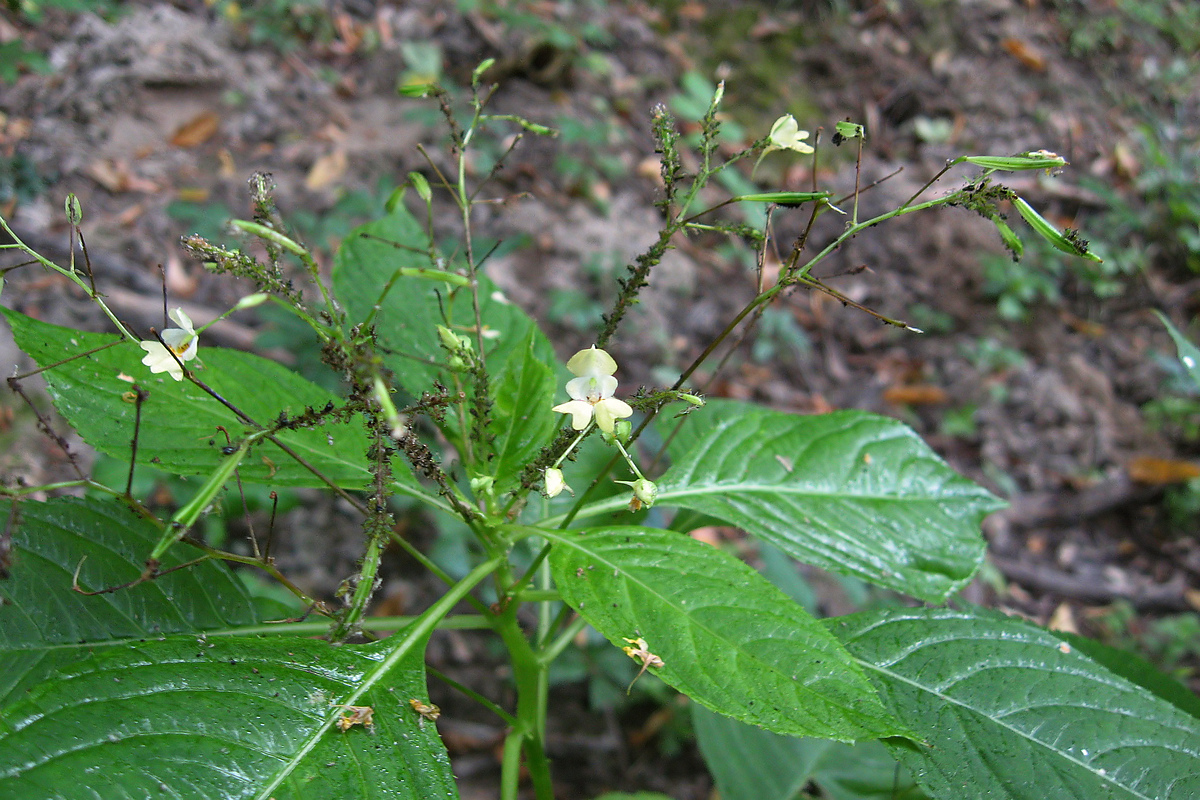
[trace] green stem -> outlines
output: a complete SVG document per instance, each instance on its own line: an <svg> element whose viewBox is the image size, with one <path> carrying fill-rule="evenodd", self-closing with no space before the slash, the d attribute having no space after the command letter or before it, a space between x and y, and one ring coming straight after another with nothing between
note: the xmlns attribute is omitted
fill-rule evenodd
<svg viewBox="0 0 1200 800"><path fill-rule="evenodd" d="M538 626L535 644L535 648L539 650L543 647L546 640L551 634L553 629L553 604L561 601L561 596L556 590L552 589L553 582L549 563L544 560L538 571L538 583L540 588L526 593L529 600L539 600L538 609Z"/></svg>
<svg viewBox="0 0 1200 800"><path fill-rule="evenodd" d="M352 598L349 606L330 632L330 639L336 642L344 640L357 626L365 615L366 607L374 591L376 577L386 541L386 537L371 535L364 555Z"/></svg>
<svg viewBox="0 0 1200 800"><path fill-rule="evenodd" d="M576 617L557 638L540 652L539 659L547 666L554 661L588 623L583 617Z"/></svg>
<svg viewBox="0 0 1200 800"><path fill-rule="evenodd" d="M502 769L502 797L515 798L519 774L520 758L513 752L523 750L525 754L525 763L532 779L537 800L554 800L549 774L549 767L543 748L548 690L548 671L541 662L517 620L515 615L520 603L510 602L505 610L496 620L495 629L508 650L517 692L516 724L506 738L504 759Z"/></svg>
<svg viewBox="0 0 1200 800"><path fill-rule="evenodd" d="M287 635L291 636L314 635L322 635L328 632L329 624L324 619L315 621L270 623L235 627L205 632L209 636ZM436 627L440 630L475 630L492 629L491 619L480 615L470 615L464 614L443 619ZM416 616L387 616L385 617L367 617L362 620L362 627L367 630L399 630L408 628L421 618Z"/></svg>
<svg viewBox="0 0 1200 800"><path fill-rule="evenodd" d="M128 331L108 307L97 293L93 291L88 282L82 279L75 269L64 269L35 251L23 242L15 233L4 218L0 216L0 225L17 247L35 259L46 268L51 269L73 281L97 304L123 337L130 341L137 342L138 338Z"/></svg>
<svg viewBox="0 0 1200 800"><path fill-rule="evenodd" d="M491 700L444 674L427 664L426 669L429 675L453 688L486 708L504 720L507 725L514 726L518 724L517 719Z"/></svg>
<svg viewBox="0 0 1200 800"><path fill-rule="evenodd" d="M203 511L209 507L240 464L254 442L265 435L265 431L250 435L241 440L236 449L222 461L190 501L177 511L168 524L164 533L150 554L149 560L157 562L171 545L185 534L197 520Z"/></svg>
<svg viewBox="0 0 1200 800"><path fill-rule="evenodd" d="M519 787L521 746L523 739L518 733L518 729L515 725L513 729L506 737L503 749L502 763L501 790L500 796L501 800L517 800Z"/></svg>
<svg viewBox="0 0 1200 800"><path fill-rule="evenodd" d="M543 603L556 602L561 600L561 595L557 590L549 589L528 589L521 592L517 599L523 602L536 602Z"/></svg>
<svg viewBox="0 0 1200 800"><path fill-rule="evenodd" d="M329 294L328 290L320 276L319 267L311 253L304 246L287 236L267 226L255 222L244 220L232 220L230 225L245 232L275 244L293 254L301 260L308 272L313 282L319 290L326 309L332 320L337 318L336 309Z"/></svg>

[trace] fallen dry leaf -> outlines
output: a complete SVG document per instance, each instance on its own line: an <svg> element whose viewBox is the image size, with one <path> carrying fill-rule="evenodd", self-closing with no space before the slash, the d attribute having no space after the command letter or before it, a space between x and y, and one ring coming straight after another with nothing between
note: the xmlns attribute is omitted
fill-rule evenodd
<svg viewBox="0 0 1200 800"><path fill-rule="evenodd" d="M203 187L181 187L177 193L177 199L182 202L199 204L207 201L209 197L210 193L208 189Z"/></svg>
<svg viewBox="0 0 1200 800"><path fill-rule="evenodd" d="M1117 175L1127 180L1134 180L1141 171L1141 164L1133 147L1129 142L1122 140L1114 144L1112 159Z"/></svg>
<svg viewBox="0 0 1200 800"><path fill-rule="evenodd" d="M1148 457L1137 457L1128 462L1126 469L1131 480L1140 483L1154 485L1161 485L1183 483L1200 476L1200 466L1189 461Z"/></svg>
<svg viewBox="0 0 1200 800"><path fill-rule="evenodd" d="M327 187L341 178L346 172L348 165L348 160L344 150L338 149L317 159L312 166L305 180L305 187L311 191L317 191Z"/></svg>
<svg viewBox="0 0 1200 800"><path fill-rule="evenodd" d="M1200 612L1200 590L1194 589L1187 589L1184 593L1185 599L1191 607Z"/></svg>
<svg viewBox="0 0 1200 800"><path fill-rule="evenodd" d="M159 186L154 182L135 175L131 172L126 162L107 159L98 159L87 166L85 173L104 188L113 193L129 192L133 191L151 193L159 191Z"/></svg>
<svg viewBox="0 0 1200 800"><path fill-rule="evenodd" d="M120 225L127 227L131 226L141 217L145 210L143 204L139 203L135 203L118 214L117 219Z"/></svg>
<svg viewBox="0 0 1200 800"><path fill-rule="evenodd" d="M940 404L947 401L947 394L942 388L927 384L919 385L904 385L890 387L884 391L883 397L886 402L897 405L925 405Z"/></svg>
<svg viewBox="0 0 1200 800"><path fill-rule="evenodd" d="M1062 320L1070 327L1074 330L1086 336L1093 338L1099 338L1105 335L1106 331L1104 325L1077 317L1063 310L1060 315Z"/></svg>
<svg viewBox="0 0 1200 800"><path fill-rule="evenodd" d="M695 529L689 533L689 536L695 540L715 547L720 545L721 541L720 529L715 526L707 526Z"/></svg>
<svg viewBox="0 0 1200 800"><path fill-rule="evenodd" d="M124 190L128 180L128 172L124 165L105 159L99 159L89 164L86 169L86 174L110 192L116 193Z"/></svg>
<svg viewBox="0 0 1200 800"><path fill-rule="evenodd" d="M1010 37L1002 40L1001 47L1008 53L1016 58L1025 66L1035 71L1042 72L1046 70L1046 58L1038 50L1028 43L1022 40Z"/></svg>
<svg viewBox="0 0 1200 800"><path fill-rule="evenodd" d="M637 165L635 169L636 174L640 177L651 180L658 184L662 184L661 167L661 161L656 157L648 157L640 161Z"/></svg>
<svg viewBox="0 0 1200 800"><path fill-rule="evenodd" d="M172 295L181 298L190 298L195 292L198 287L198 278L190 274L184 266L182 259L173 251L169 251L165 271L165 279L166 287Z"/></svg>
<svg viewBox="0 0 1200 800"><path fill-rule="evenodd" d="M231 152L226 148L222 148L217 155L219 166L219 176L226 179L235 177L238 174L236 165Z"/></svg>
<svg viewBox="0 0 1200 800"><path fill-rule="evenodd" d="M176 129L170 140L170 144L177 147L188 148L197 146L207 141L216 134L220 126L220 116L215 112L208 110L200 113Z"/></svg>
<svg viewBox="0 0 1200 800"><path fill-rule="evenodd" d="M1053 631L1060 631L1074 634L1078 634L1079 632L1071 607L1066 603L1062 603L1055 609L1048 622L1047 627Z"/></svg>

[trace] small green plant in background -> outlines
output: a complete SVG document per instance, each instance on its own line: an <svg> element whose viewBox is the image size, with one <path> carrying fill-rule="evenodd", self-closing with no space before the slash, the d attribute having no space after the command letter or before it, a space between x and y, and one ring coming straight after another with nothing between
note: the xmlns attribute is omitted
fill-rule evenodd
<svg viewBox="0 0 1200 800"><path fill-rule="evenodd" d="M397 90L403 95L408 87L418 87L442 82L444 54L439 43L428 41L405 41L400 46L400 51L405 63L406 68L397 79Z"/></svg>
<svg viewBox="0 0 1200 800"><path fill-rule="evenodd" d="M1119 0L1098 7L1083 0L1056 0L1055 4L1069 36L1069 45L1073 54L1084 55L1113 49L1124 45L1127 39L1158 35L1181 54L1194 54L1200 50L1200 7L1186 0Z"/></svg>
<svg viewBox="0 0 1200 800"><path fill-rule="evenodd" d="M783 362L793 359L800 359L811 350L811 342L807 334L788 309L768 308L762 314L751 348L751 357L756 363Z"/></svg>
<svg viewBox="0 0 1200 800"><path fill-rule="evenodd" d="M1116 648L1143 653L1160 669L1181 681L1186 681L1195 676L1195 668L1183 662L1196 663L1200 656L1200 616L1194 613L1169 615L1145 622L1132 605L1122 600L1092 617L1091 622L1097 627L1100 640Z"/></svg>
<svg viewBox="0 0 1200 800"><path fill-rule="evenodd" d="M233 215L228 206L218 202L194 202L187 200L176 200L169 203L165 209L168 217L180 224L188 234L195 234L213 242L226 242L231 240L233 233L227 230L227 222Z"/></svg>
<svg viewBox="0 0 1200 800"><path fill-rule="evenodd" d="M237 31L253 45L267 44L282 53L292 52L310 41L330 41L334 36L333 24L325 3L320 0L258 0L254 2L239 2L235 0L216 0L212 4L217 12Z"/></svg>
<svg viewBox="0 0 1200 800"><path fill-rule="evenodd" d="M1170 272L1200 273L1200 144L1196 143L1196 130L1185 125L1168 124L1160 120L1143 124L1136 133L1134 153L1139 170L1131 185L1132 197L1097 184L1090 186L1110 203L1097 228L1105 232L1097 244L1112 254L1110 259L1126 274L1134 273L1150 263Z"/></svg>
<svg viewBox="0 0 1200 800"><path fill-rule="evenodd" d="M1175 343L1177 351L1177 360L1167 363L1168 378L1164 387L1164 394L1143 406L1143 413L1150 425L1176 438L1193 445L1200 440L1200 349L1193 345L1162 313L1157 314ZM1183 535L1190 535L1195 529L1196 522L1200 517L1200 479L1193 479L1182 484L1168 487L1163 502L1169 524Z"/></svg>
<svg viewBox="0 0 1200 800"><path fill-rule="evenodd" d="M585 119L576 114L559 116L553 125L559 134L562 145L554 161L555 169L565 184L574 192L586 196L602 208L606 207L607 191L602 194L597 191L599 185L613 183L626 175L628 170L621 153L627 152L627 137L622 126L615 121L607 103L598 100L595 104L596 119Z"/></svg>
<svg viewBox="0 0 1200 800"><path fill-rule="evenodd" d="M485 630L508 663L510 701L446 680L504 725L498 797L517 800L523 778L537 800L555 797L548 746L552 666L583 637L596 681L622 660L634 689L695 710L697 735L724 797L799 796L811 782L831 796L975 797L1122 796L1188 800L1200 792L1200 717L1140 661L978 607L944 605L980 569L985 547L978 524L1000 501L954 471L902 422L857 410L803 417L737 401L706 400L692 377L751 323L765 321L781 347L795 332L765 311L797 288L844 297L811 272L848 241L895 218L960 205L1001 225L996 203L1011 200L1036 234L1074 256L1093 257L1075 233L1055 228L998 180L1006 172L1061 167L1062 158L1042 152L955 159L983 172L965 186L922 200L944 172L903 205L861 221L854 202L843 231L824 247L793 241L775 283L758 291L690 364L663 385L622 392L618 344L638 333L626 319L665 253L684 235L768 247L768 235L715 213L733 203L778 204L807 228L832 209L830 190L709 197L721 174L774 148L805 154L796 120L782 116L767 135L727 155L720 150L720 84L697 121L694 153L665 106L655 108L651 127L662 159L659 236L626 267L591 344L564 363L541 328L488 280L472 214L490 184L471 179L470 149L484 137L546 129L515 116L487 114L486 61L473 73L469 113L459 118L440 86L422 87L446 112L452 166L432 180L415 172L388 200L383 215L344 237L327 279L311 249L286 232L265 175L252 179L254 218L231 222L264 256L188 235L183 245L213 272L244 278L256 288L221 317L270 303L308 329L338 384L331 390L268 358L207 345L206 326L173 308L171 329L133 332L109 310L87 263L56 264L25 245L4 219L9 251L65 279L97 305L115 333L90 333L51 325L4 308L18 346L38 364L57 408L87 443L128 467L102 480L69 457L74 476L50 486L6 486L0 625L0 795L135 796L294 798L455 798L457 790L426 683L425 645L438 628ZM243 486L324 489L361 518L362 557L333 600L308 596L270 558L270 528L229 551L195 534L210 508ZM793 579L783 591L733 554L687 535L710 524L735 527L779 552L759 551L767 572L795 559L924 606L867 603L861 612L820 620ZM386 548L399 547L446 589L418 615L370 617ZM195 481L173 512L151 505L134 479L145 466ZM228 565L251 567L291 593L305 612L295 615L250 593ZM396 518L421 513L443 532L427 553L400 534ZM451 203L461 227L447 244L431 229L436 191ZM67 225L77 232L83 212L73 195L65 203ZM915 336L912 325L861 309ZM756 757L736 764L734 743Z"/></svg>
<svg viewBox="0 0 1200 800"><path fill-rule="evenodd" d="M33 161L20 152L9 157L0 159L0 207L7 207L15 201L21 204L27 204L40 195L51 182L50 178L39 173Z"/></svg>
<svg viewBox="0 0 1200 800"><path fill-rule="evenodd" d="M603 322L605 309L612 298L612 288L618 273L625 267L622 257L616 253L594 253L584 261L581 272L585 283L572 289L551 289L550 294L550 304L546 314L551 321L579 331L594 330Z"/></svg>
<svg viewBox="0 0 1200 800"><path fill-rule="evenodd" d="M586 21L576 26L565 25L552 13L548 13L546 8L528 0L501 2L497 0L457 0L457 7L462 13L478 12L502 24L507 30L525 34L534 39L541 40L563 51L577 51L584 45L599 46L610 46L615 42L612 34L600 25ZM565 4L572 9L603 9L604 3L599 0L584 0L584 2Z"/></svg>
<svg viewBox="0 0 1200 800"><path fill-rule="evenodd" d="M984 278L983 293L996 301L997 313L1002 319L1014 321L1025 320L1033 307L1041 304L1056 305L1061 299L1059 284L1063 268L1059 259L1053 257L1045 262L1035 257L1016 261L1005 255L988 255L983 258Z"/></svg>
<svg viewBox="0 0 1200 800"><path fill-rule="evenodd" d="M48 60L44 54L30 48L18 38L11 41L0 44L0 83L13 84L21 74L28 72L49 72L51 68Z"/></svg>
<svg viewBox="0 0 1200 800"><path fill-rule="evenodd" d="M46 12L59 11L73 14L90 13L109 19L122 11L123 4L114 0L11 0L7 3L10 9L19 13L24 20L34 25L43 23Z"/></svg>

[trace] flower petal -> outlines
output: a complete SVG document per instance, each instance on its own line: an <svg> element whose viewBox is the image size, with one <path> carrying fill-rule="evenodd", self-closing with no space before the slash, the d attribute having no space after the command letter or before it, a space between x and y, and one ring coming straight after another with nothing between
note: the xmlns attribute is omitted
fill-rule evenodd
<svg viewBox="0 0 1200 800"><path fill-rule="evenodd" d="M183 362L194 358L198 347L198 337L196 333L174 328L164 331L161 335L163 341L169 348L175 352Z"/></svg>
<svg viewBox="0 0 1200 800"><path fill-rule="evenodd" d="M603 431L607 433L613 432L616 419L625 418L632 415L633 409L623 401L610 397L601 400L595 404L594 410L597 426Z"/></svg>
<svg viewBox="0 0 1200 800"><path fill-rule="evenodd" d="M577 431L585 429L593 416L593 405L583 400L571 400L571 401L558 405L552 408L554 412L570 414L572 417L572 428Z"/></svg>
<svg viewBox="0 0 1200 800"><path fill-rule="evenodd" d="M567 382L566 389L569 396L575 400L592 402L607 397L611 397L619 384L615 377L604 375L598 376L584 376L573 379Z"/></svg>
<svg viewBox="0 0 1200 800"><path fill-rule="evenodd" d="M777 147L782 148L788 148L795 138L799 130L798 124L793 116L789 114L781 117L776 120L771 129L769 136L771 143Z"/></svg>
<svg viewBox="0 0 1200 800"><path fill-rule="evenodd" d="M614 359L605 351L594 347L577 352L568 362L567 366L571 373L579 377L588 377L611 376L616 372L617 365Z"/></svg>
<svg viewBox="0 0 1200 800"><path fill-rule="evenodd" d="M769 139L772 149L786 149L795 151L802 154L808 154L813 152L813 148L803 141L809 136L809 131L798 129L798 124L791 114L779 118L773 125L769 135Z"/></svg>
<svg viewBox="0 0 1200 800"><path fill-rule="evenodd" d="M138 344L148 353L142 358L142 363L150 368L151 373L166 372L177 381L183 381L183 370L168 350L159 342L142 341Z"/></svg>
<svg viewBox="0 0 1200 800"><path fill-rule="evenodd" d="M181 308L177 308L169 312L169 317L185 331L195 336L195 330L192 322Z"/></svg>

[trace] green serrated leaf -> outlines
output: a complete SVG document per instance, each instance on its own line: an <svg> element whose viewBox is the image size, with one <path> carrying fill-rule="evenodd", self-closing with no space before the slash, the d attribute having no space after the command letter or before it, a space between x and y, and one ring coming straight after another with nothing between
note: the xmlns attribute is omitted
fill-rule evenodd
<svg viewBox="0 0 1200 800"><path fill-rule="evenodd" d="M1154 666L1134 653L1109 646L1083 636L1059 631L1050 632L1109 670L1134 683L1200 720L1200 698L1179 682L1160 671Z"/></svg>
<svg viewBox="0 0 1200 800"><path fill-rule="evenodd" d="M221 425L235 438L246 429L235 414L189 381L176 381L164 374L152 375L140 361L145 352L133 342L121 342L109 348L55 366L43 372L55 407L93 447L111 456L128 459L135 421L135 404L125 399L136 383L150 393L141 409L138 460L179 475L202 474L217 469L228 441L218 429ZM202 347L196 360L188 364L203 382L257 422L267 426L284 410L294 417L309 407L321 408L340 399L273 361L235 350ZM366 437L358 424L328 424L310 430L280 431L276 436L329 479L351 489L363 486L370 477L365 468ZM11 324L17 345L43 367L98 347L120 341L115 335L86 333L44 323L7 309L0 309ZM250 453L238 470L242 480L285 486L325 486L323 482L272 443L265 442Z"/></svg>
<svg viewBox="0 0 1200 800"><path fill-rule="evenodd" d="M1178 357L1195 385L1200 389L1200 350L1178 331L1166 316L1160 312L1154 311L1166 328L1176 345Z"/></svg>
<svg viewBox="0 0 1200 800"><path fill-rule="evenodd" d="M57 669L86 656L92 643L226 628L258 622L253 603L240 581L218 562L208 561L120 591L88 596L71 590L76 570L81 589L93 591L126 584L138 578L161 529L118 501L64 497L44 502L19 502L13 524L13 555L10 578L0 581L0 706L42 682ZM200 554L181 544L163 558L162 569L168 570ZM8 524L12 503L0 504L0 517Z"/></svg>
<svg viewBox="0 0 1200 800"><path fill-rule="evenodd" d="M1200 794L1200 720L1101 666L1057 637L1030 624L982 610L892 609L854 615L829 622L831 629L863 665L898 718L909 721L924 744L889 742L892 750L934 797L962 800L1042 800L1046 798L1131 798L1139 800L1191 800Z"/></svg>
<svg viewBox="0 0 1200 800"><path fill-rule="evenodd" d="M724 552L673 532L631 526L586 529L579 533L542 531L553 544L550 561L556 584L564 600L613 643L622 648L628 639L644 638L650 651L665 663L652 673L707 708L780 733L813 736L849 741L904 734L904 729L881 709L866 680L842 650L812 617L749 567Z"/></svg>
<svg viewBox="0 0 1200 800"><path fill-rule="evenodd" d="M338 647L309 638L238 635L238 627L259 621L242 583L216 562L203 562L134 586L88 597L71 589L75 572L84 591L114 587L136 579L160 528L115 500L62 498L46 502L21 502L14 520L11 574L0 586L0 797L39 800L43 798L296 798L454 798L456 789L437 731L412 709L410 699L425 700L423 654L430 621L375 645ZM372 727L336 727L345 705L371 709ZM183 545L165 556L164 568L183 563Z"/></svg>
<svg viewBox="0 0 1200 800"><path fill-rule="evenodd" d="M695 707L692 718L698 744L723 800L794 800L809 797L803 790L811 782L821 788L821 797L831 800L925 800L926 796L879 742L862 742L852 745L810 738L783 736Z"/></svg>
<svg viewBox="0 0 1200 800"><path fill-rule="evenodd" d="M768 541L801 561L847 574L930 601L941 601L966 584L980 564L985 546L978 529L984 515L1004 505L985 490L954 472L909 428L896 420L857 411L808 416L785 414L742 403L712 401L692 414L670 449L675 464L658 480L660 505L681 506L722 519Z"/></svg>
<svg viewBox="0 0 1200 800"><path fill-rule="evenodd" d="M520 473L523 468L555 434L558 428L559 415L551 411L556 389L556 377L553 369L538 356L536 349L539 332L531 328L523 344L504 365L492 384L494 421L489 429L494 435L493 447L494 457L490 466L491 474L496 480L496 492L503 492Z"/></svg>
<svg viewBox="0 0 1200 800"><path fill-rule="evenodd" d="M409 698L425 699L423 648L413 647L401 662L387 665L386 687L381 679L389 644L336 647L317 640L289 637L206 637L193 635L92 647L84 658L64 667L0 711L0 796L26 798L94 797L255 798L411 798L415 800L457 797L449 763L434 726L424 722L409 705ZM351 710L338 708L352 698L354 707L372 709L372 727L335 728L335 720Z"/></svg>
<svg viewBox="0 0 1200 800"><path fill-rule="evenodd" d="M389 216L358 228L347 237L335 256L333 281L336 294L352 322L366 320L379 304L375 322L378 341L386 365L395 373L397 383L414 397L433 388L435 380L449 386L453 372L446 365L447 355L440 345L437 325L447 325L442 308L450 315L450 326L457 334L473 330L476 324L469 288L453 289L427 282L400 278L380 301L381 293L398 268L430 268L428 235L402 205L398 205ZM483 325L494 338L486 339L485 362L494 375L507 361L519 359L529 336L534 336L533 353L546 364L558 364L552 346L526 314L506 299L487 278L480 275L477 288ZM404 246L399 250L390 241Z"/></svg>

